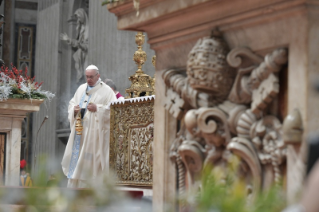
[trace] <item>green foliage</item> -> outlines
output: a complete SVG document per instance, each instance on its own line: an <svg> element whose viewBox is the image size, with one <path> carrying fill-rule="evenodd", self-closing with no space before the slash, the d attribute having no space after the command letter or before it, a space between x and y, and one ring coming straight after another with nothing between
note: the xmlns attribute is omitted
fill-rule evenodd
<svg viewBox="0 0 319 212"><path fill-rule="evenodd" d="M268 191L261 193L258 194L254 203L252 206L250 211L267 212L274 212L281 211L286 206L285 197L283 193L283 188L276 186L272 186Z"/></svg>
<svg viewBox="0 0 319 212"><path fill-rule="evenodd" d="M104 5L114 2L111 0L104 0L106 1L102 1L102 6L104 6Z"/></svg>
<svg viewBox="0 0 319 212"><path fill-rule="evenodd" d="M58 186L47 186L48 178L47 172L52 173L53 170L61 169L60 164L58 164L54 161L47 160L46 157L41 156L34 159L38 168L37 174L31 175L33 182L33 188L11 187L0 187L0 212L14 211L25 212L23 211L32 212L57 212L82 212L123 211L150 211L150 208L140 204L140 202L134 202L127 196L125 192L121 192L116 189L113 179L110 175L104 176L104 183L97 185L91 184L87 189L76 189L61 187L61 180L66 178L63 174L54 173ZM16 210L12 210L11 206L15 206ZM146 208L146 210L139 210L142 208Z"/></svg>
<svg viewBox="0 0 319 212"><path fill-rule="evenodd" d="M207 167L202 171L201 186L200 191L195 194L193 192L192 196L196 196L195 203L191 204L193 211L206 212L204 211L221 212L277 212L285 208L285 198L283 188L277 185L270 188L266 191L256 193L252 196L249 196L246 188L246 184L237 177L235 172L236 168L232 167L228 167L227 171L216 168Z"/></svg>
<svg viewBox="0 0 319 212"><path fill-rule="evenodd" d="M103 1L102 2L102 6L112 3L117 2L119 2L119 0L105 0ZM122 0L122 1L123 1L124 0Z"/></svg>
<svg viewBox="0 0 319 212"><path fill-rule="evenodd" d="M47 97L46 95L39 93L35 90L33 91L31 91L30 95L27 93L23 92L19 89L16 87L12 87L11 94L10 93L9 98L20 99L30 99L31 96L31 99L46 99Z"/></svg>
<svg viewBox="0 0 319 212"><path fill-rule="evenodd" d="M34 92L29 95L26 93L19 93L11 92L13 93L9 95L9 98L18 99L30 99L31 96L31 99L47 99L47 96L44 95L36 92Z"/></svg>

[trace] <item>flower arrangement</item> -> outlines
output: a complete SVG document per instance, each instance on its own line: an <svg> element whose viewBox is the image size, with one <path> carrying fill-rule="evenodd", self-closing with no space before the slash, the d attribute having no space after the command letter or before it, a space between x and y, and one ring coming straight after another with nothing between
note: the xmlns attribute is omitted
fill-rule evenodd
<svg viewBox="0 0 319 212"><path fill-rule="evenodd" d="M41 90L41 86L43 82L39 83L35 81L35 77L32 78L26 74L28 71L26 67L25 71L19 70L11 64L12 69L11 70L7 67L2 66L0 72L0 101L6 100L10 98L27 99L47 99L50 101L56 95L48 91Z"/></svg>

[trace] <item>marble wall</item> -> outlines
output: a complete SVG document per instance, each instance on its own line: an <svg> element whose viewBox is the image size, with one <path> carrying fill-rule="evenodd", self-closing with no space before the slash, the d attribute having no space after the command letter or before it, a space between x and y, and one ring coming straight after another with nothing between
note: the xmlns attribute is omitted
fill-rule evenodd
<svg viewBox="0 0 319 212"><path fill-rule="evenodd" d="M59 1L54 2L50 5L46 4L43 0L39 5L38 16L37 29L35 71L36 80L40 82L44 81L42 88L44 90L48 90L57 95L60 93L60 83L59 54L59 40L60 14L61 14ZM56 140L57 112L58 104L57 105L58 98L54 98L51 102L47 102L41 106L41 110L33 115L33 142L32 140L33 146L32 150L34 159L35 155L40 156L40 154L47 154L47 156L55 158ZM46 122L39 132L39 129L46 115L48 118ZM37 171L37 167L33 159L32 164L33 171ZM35 141L38 144L35 146Z"/></svg>
<svg viewBox="0 0 319 212"><path fill-rule="evenodd" d="M9 64L13 61L14 53L14 0L7 0L2 2L3 5L4 3L4 16L5 16L4 20L6 24L3 27L3 40L2 45L3 45L2 49L3 53L2 58L4 60L5 64Z"/></svg>

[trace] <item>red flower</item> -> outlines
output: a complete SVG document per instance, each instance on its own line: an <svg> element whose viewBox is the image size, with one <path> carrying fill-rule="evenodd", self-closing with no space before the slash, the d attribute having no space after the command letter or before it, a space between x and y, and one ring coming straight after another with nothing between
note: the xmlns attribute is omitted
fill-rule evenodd
<svg viewBox="0 0 319 212"><path fill-rule="evenodd" d="M19 75L19 71L15 68L17 67L15 67L13 65L12 70L16 75Z"/></svg>
<svg viewBox="0 0 319 212"><path fill-rule="evenodd" d="M11 71L9 74L9 76L11 79L15 79L14 73Z"/></svg>
<svg viewBox="0 0 319 212"><path fill-rule="evenodd" d="M27 164L25 160L24 159L20 161L20 168L23 169Z"/></svg>

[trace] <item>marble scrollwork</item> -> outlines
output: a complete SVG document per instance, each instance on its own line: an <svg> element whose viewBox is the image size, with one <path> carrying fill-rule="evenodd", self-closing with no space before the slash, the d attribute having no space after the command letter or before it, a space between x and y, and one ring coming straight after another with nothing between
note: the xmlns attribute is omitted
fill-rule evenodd
<svg viewBox="0 0 319 212"><path fill-rule="evenodd" d="M126 102L123 104L115 104L111 106L110 123L110 168L115 171L117 178L117 184L121 185L152 186L153 176L153 153L154 111L154 99L150 100L146 100L139 102Z"/></svg>
<svg viewBox="0 0 319 212"><path fill-rule="evenodd" d="M300 114L296 111L288 117L283 126L280 120L274 114L269 112L271 107L277 100L277 96L280 90L280 83L278 74L288 62L288 50L284 48L275 49L263 58L246 47L238 47L229 51L226 43L218 33L214 33L211 37L202 38L196 44L189 54L186 70L180 69L172 69L164 71L163 78L167 88L164 106L173 116L181 121L181 126L171 150L171 158L177 162L179 175L179 187L183 192L185 188L185 175L189 177L188 182L193 185L205 164L211 164L215 166L226 166L228 154L234 154L240 157L243 165L247 167L247 174L252 180L247 185L253 187L254 192L266 186L263 175L271 176L272 182L279 184L284 174L284 167L286 156L286 143L301 141L302 127ZM184 177L179 174L185 173Z"/></svg>

